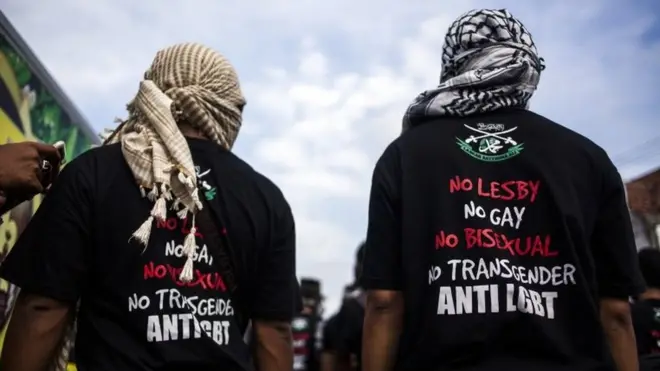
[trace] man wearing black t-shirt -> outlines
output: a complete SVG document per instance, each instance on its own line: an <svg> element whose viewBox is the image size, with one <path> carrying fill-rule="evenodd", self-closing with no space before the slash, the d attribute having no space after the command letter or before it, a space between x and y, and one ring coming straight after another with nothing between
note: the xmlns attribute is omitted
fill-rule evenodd
<svg viewBox="0 0 660 371"><path fill-rule="evenodd" d="M364 253L364 243L361 243L357 249L354 267L354 283L348 287L341 307L338 314L336 342L337 348L336 355L337 359L337 363L342 369L361 370L362 342L364 311L366 295L360 284L359 279L361 275Z"/></svg>
<svg viewBox="0 0 660 371"><path fill-rule="evenodd" d="M660 250L653 248L643 248L638 253L640 268L645 281L647 285L647 289L638 299L632 307L632 312L636 338L638 354L643 358L647 358L652 355L657 357L660 356Z"/></svg>
<svg viewBox="0 0 660 371"><path fill-rule="evenodd" d="M327 319L323 325L322 332L322 341L321 348L320 367L320 371L338 371L336 358L337 352L338 315L338 313L336 313Z"/></svg>
<svg viewBox="0 0 660 371"><path fill-rule="evenodd" d="M182 370L254 370L253 360L243 338L246 325L251 320L257 343L254 360L259 371L291 371L292 360L291 321L299 303L295 273L295 234L292 213L280 190L230 151L238 133L244 101L234 69L223 56L199 44L180 44L160 51L147 71L134 100L129 105L129 118L106 140L105 145L83 154L65 168L0 269L0 276L22 288L4 342L1 368L5 371L40 371L47 368L56 353L59 370L70 346L65 333L70 317L77 317L75 343L77 368L81 371Z"/></svg>
<svg viewBox="0 0 660 371"><path fill-rule="evenodd" d="M364 316L364 311L362 306L356 302L355 287L355 283L344 287L343 300L340 309L327 320L323 326L321 368L322 371L352 371L359 370L359 360L356 353L350 351L351 345L355 348L356 342L347 342L348 338L356 339L356 328L361 332L361 326ZM358 347L361 347L361 343L357 343Z"/></svg>
<svg viewBox="0 0 660 371"><path fill-rule="evenodd" d="M329 318L324 326L322 350L322 371L343 371L360 370L362 327L364 316L364 304L365 294L358 282L358 278L360 275L365 244L361 244L358 249L356 262L354 268L354 283L345 287L342 304L338 312Z"/></svg>
<svg viewBox="0 0 660 371"><path fill-rule="evenodd" d="M509 370L514 371L590 371L603 370L636 371L638 366L628 298L643 291L622 179L603 149L578 134L526 109L544 66L527 29L506 10L476 10L461 16L450 28L445 40L441 84L416 98L405 114L402 135L386 148L374 170L370 200L368 232L362 282L368 292L363 342L363 371Z"/></svg>

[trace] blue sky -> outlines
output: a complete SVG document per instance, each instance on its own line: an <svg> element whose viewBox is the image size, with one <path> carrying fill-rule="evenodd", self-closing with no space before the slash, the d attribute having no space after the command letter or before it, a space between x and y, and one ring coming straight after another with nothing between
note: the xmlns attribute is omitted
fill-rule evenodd
<svg viewBox="0 0 660 371"><path fill-rule="evenodd" d="M299 274L321 277L331 310L337 305L341 287L349 281L355 248L364 236L371 169L379 155L400 130L401 113L417 93L436 85L440 70L440 53L445 30L454 18L471 8L507 8L524 22L533 35L547 66L531 108L585 135L608 150L625 177L634 177L660 164L660 131L658 125L660 82L660 5L655 0L530 0L526 1L458 0L362 0L255 0L239 2L204 0L94 0L25 1L5 0L2 9L95 128L112 127L115 116L123 117L125 104L135 93L139 79L158 49L180 41L202 42L225 54L236 66L248 101L243 128L234 151L279 184L292 206L298 229Z"/></svg>

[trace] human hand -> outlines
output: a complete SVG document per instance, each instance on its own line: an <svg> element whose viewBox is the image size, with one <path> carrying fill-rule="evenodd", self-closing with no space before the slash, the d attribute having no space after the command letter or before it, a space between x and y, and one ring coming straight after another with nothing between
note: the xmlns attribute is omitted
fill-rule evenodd
<svg viewBox="0 0 660 371"><path fill-rule="evenodd" d="M50 145L34 142L22 142L0 145L0 189L8 195L17 195L28 198L44 191L56 177L59 171L61 161L60 154L57 148Z"/></svg>

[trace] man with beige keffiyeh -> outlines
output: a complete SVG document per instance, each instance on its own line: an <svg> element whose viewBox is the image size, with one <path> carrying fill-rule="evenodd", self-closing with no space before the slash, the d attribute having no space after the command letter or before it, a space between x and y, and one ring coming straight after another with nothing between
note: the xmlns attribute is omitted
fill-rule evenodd
<svg viewBox="0 0 660 371"><path fill-rule="evenodd" d="M194 251L195 215L202 207L199 197L192 157L184 136L177 123L183 119L209 139L228 149L232 147L241 125L241 112L245 104L234 69L227 60L211 50L196 44L181 44L158 53L151 67L145 74L145 80L141 82L137 96L128 106L130 117L118 130L105 140L105 144L120 142L123 154L142 193L155 203L150 215L133 236L146 247L154 220L163 222L166 217L166 203L174 198L173 208L183 207L178 214L182 219L192 212L192 227L184 246L184 253L187 259L180 278L184 281L192 280L192 264ZM171 55L192 55L187 59L172 59Z"/></svg>
<svg viewBox="0 0 660 371"><path fill-rule="evenodd" d="M295 272L295 230L291 210L278 188L231 152L241 125L244 100L235 70L223 56L203 45L185 42L159 51L140 84L136 97L128 104L128 116L116 130L107 131L103 145L80 156L65 168L50 193L0 269L0 276L21 288L1 357L4 371L64 370L74 339L78 370L255 370L290 370L292 359L290 323L299 302ZM242 338L250 320L258 345L253 358Z"/></svg>

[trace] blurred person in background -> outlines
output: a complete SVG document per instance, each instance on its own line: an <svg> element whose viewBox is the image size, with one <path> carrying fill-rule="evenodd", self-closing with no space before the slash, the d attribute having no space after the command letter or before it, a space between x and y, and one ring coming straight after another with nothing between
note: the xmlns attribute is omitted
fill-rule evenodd
<svg viewBox="0 0 660 371"><path fill-rule="evenodd" d="M300 290L303 308L301 312L293 318L292 325L294 360L293 371L319 371L320 354L319 349L321 340L319 335L321 330L322 314L323 310L322 303L321 286L319 280L311 278L302 278L300 281Z"/></svg>
<svg viewBox="0 0 660 371"><path fill-rule="evenodd" d="M361 370L362 329L364 317L365 293L359 282L364 252L364 243L361 243L357 249L353 272L353 282L345 288L342 304L337 314L332 316L324 327L323 346L323 371L338 371Z"/></svg>
<svg viewBox="0 0 660 371"><path fill-rule="evenodd" d="M647 285L646 291L640 295L632 306L632 315L636 338L638 353L643 361L646 360L650 364L652 360L655 366L660 366L660 329L660 250L648 247L640 249L638 255L640 268L645 281Z"/></svg>
<svg viewBox="0 0 660 371"><path fill-rule="evenodd" d="M350 360L345 361L343 365L338 365L339 335L341 320L340 315L341 311L339 310L324 321L322 328L321 361L321 371L334 371L350 369ZM349 285L345 286L342 292L342 307L344 301L350 298L350 294L354 286L354 282Z"/></svg>
<svg viewBox="0 0 660 371"><path fill-rule="evenodd" d="M1 358L3 371L38 371L65 368L70 338L64 335L74 316L77 320L75 343L77 368L81 371L206 370L254 371L253 360L242 336L249 321L254 329L256 370L265 371L289 371L293 362L291 324L299 299L295 268L295 231L292 213L279 188L231 152L241 125L244 100L235 70L222 55L202 45L185 42L159 51L140 84L136 97L128 105L129 116L101 147L88 151L67 165L0 269L0 276L21 288L6 334Z"/></svg>
<svg viewBox="0 0 660 371"><path fill-rule="evenodd" d="M0 216L22 202L30 199L37 194L44 192L56 177L59 171L61 160L59 151L55 146L34 142L20 142L0 145Z"/></svg>
<svg viewBox="0 0 660 371"><path fill-rule="evenodd" d="M355 284L354 282L345 286L342 293L342 303L338 311L329 317L324 323L322 327L321 362L321 371L329 371L352 370L358 362L351 362L351 358L355 361L355 356L352 357L344 351L345 346L341 345L341 334L342 316L346 313L341 311L345 302L352 299L352 295Z"/></svg>
<svg viewBox="0 0 660 371"><path fill-rule="evenodd" d="M554 371L639 370L628 298L644 291L622 179L606 152L588 139L527 109L545 66L526 27L506 10L473 10L459 17L448 29L443 49L440 85L419 95L405 112L402 134L388 146L376 164L372 180L366 248L361 282L368 291L362 353L364 371L508 370L513 371Z"/></svg>
<svg viewBox="0 0 660 371"><path fill-rule="evenodd" d="M324 323L322 327L322 337L320 365L320 371L338 371L337 360L337 335L338 313L335 313L328 318Z"/></svg>

